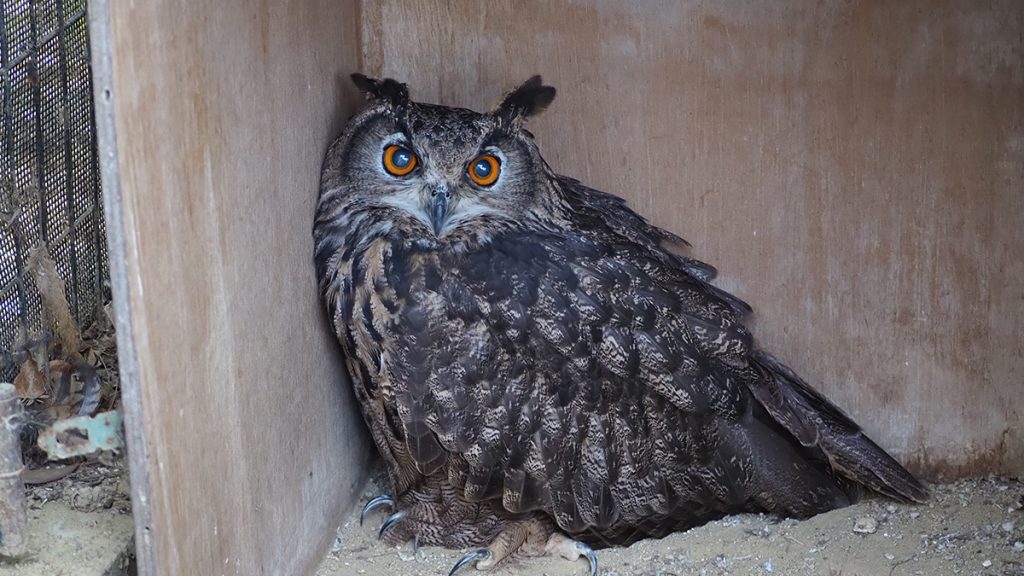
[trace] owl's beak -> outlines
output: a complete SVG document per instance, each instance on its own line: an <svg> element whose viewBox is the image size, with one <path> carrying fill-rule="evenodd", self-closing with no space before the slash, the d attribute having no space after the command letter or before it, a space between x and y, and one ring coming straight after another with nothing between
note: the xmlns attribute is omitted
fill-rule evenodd
<svg viewBox="0 0 1024 576"><path fill-rule="evenodd" d="M450 198L450 191L447 183L442 183L435 186L431 193L432 197L431 201L430 218L435 235L440 235L448 215L449 202Z"/></svg>

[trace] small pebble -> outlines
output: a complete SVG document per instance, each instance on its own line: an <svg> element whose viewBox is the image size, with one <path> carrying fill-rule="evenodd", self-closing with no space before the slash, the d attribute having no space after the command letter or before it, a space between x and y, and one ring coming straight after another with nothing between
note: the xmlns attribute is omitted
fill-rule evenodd
<svg viewBox="0 0 1024 576"><path fill-rule="evenodd" d="M920 512L919 512L913 511L915 512L910 512L909 517L912 519L916 519L920 517Z"/></svg>
<svg viewBox="0 0 1024 576"><path fill-rule="evenodd" d="M992 561L988 559L987 559L981 562L983 567L987 568L992 566Z"/></svg>
<svg viewBox="0 0 1024 576"><path fill-rule="evenodd" d="M853 533L866 534L872 534L876 532L878 523L874 518L867 516L856 518L853 528Z"/></svg>
<svg viewBox="0 0 1024 576"><path fill-rule="evenodd" d="M1012 533L1014 529L1015 525L1014 522L1006 522L1001 525L1001 529L1005 532L1008 533Z"/></svg>
<svg viewBox="0 0 1024 576"><path fill-rule="evenodd" d="M891 561L895 558L893 554L889 553L884 554L884 556L887 560Z"/></svg>
<svg viewBox="0 0 1024 576"><path fill-rule="evenodd" d="M765 571L770 573L773 572L773 566L772 561L773 560L769 559L767 561L762 564L762 566Z"/></svg>
<svg viewBox="0 0 1024 576"><path fill-rule="evenodd" d="M891 514L895 513L897 509L894 505L890 504L885 506L885 511L890 514Z"/></svg>
<svg viewBox="0 0 1024 576"><path fill-rule="evenodd" d="M1019 541L1015 541L1013 545L1013 549L1018 552L1020 552L1024 551L1024 542Z"/></svg>

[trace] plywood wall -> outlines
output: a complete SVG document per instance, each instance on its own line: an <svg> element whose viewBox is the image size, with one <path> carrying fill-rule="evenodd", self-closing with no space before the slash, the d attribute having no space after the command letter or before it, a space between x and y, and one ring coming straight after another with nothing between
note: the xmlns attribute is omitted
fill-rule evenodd
<svg viewBox="0 0 1024 576"><path fill-rule="evenodd" d="M405 80L420 99L484 109L514 84L538 72L561 90L554 106L532 124L548 160L560 171L627 198L639 212L694 242L692 254L721 268L719 284L753 303L758 339L850 412L879 443L926 476L1024 473L1024 4L1017 1L694 2L357 0L93 2L90 7L107 214L141 574L299 574L311 571L362 482L368 448L314 289L310 231L322 153L357 101L343 76L356 69Z"/></svg>
<svg viewBox="0 0 1024 576"><path fill-rule="evenodd" d="M341 78L357 66L357 14L351 3L326 0L287 3L237 0L198 2L164 0L159 2L90 2L104 183L135 510L141 575L259 575L311 573L364 480L368 448L330 331L316 296L311 231L322 154L357 99Z"/></svg>
<svg viewBox="0 0 1024 576"><path fill-rule="evenodd" d="M1024 3L935 0L905 1L579 2L390 0L362 3L362 63L366 73L391 76L410 83L415 98L480 109L490 106L510 86L538 72L561 90L552 108L530 126L555 169L627 198L638 211L694 243L692 254L721 268L720 284L754 304L756 336L855 417L877 441L917 471L932 477L1024 472L1024 50Z"/></svg>

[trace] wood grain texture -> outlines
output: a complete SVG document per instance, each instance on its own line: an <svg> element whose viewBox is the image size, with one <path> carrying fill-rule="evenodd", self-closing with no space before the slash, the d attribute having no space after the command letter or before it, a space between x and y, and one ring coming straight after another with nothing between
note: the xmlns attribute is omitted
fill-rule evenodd
<svg viewBox="0 0 1024 576"><path fill-rule="evenodd" d="M126 373L125 386L141 574L298 574L312 572L364 479L368 445L343 372L337 348L317 300L310 235L322 155L358 96L341 77L357 66L358 12L353 3L324 0L290 3L228 1L96 2L105 31L97 51L98 71L113 76L97 80L100 111L113 117L102 121L108 214L119 324Z"/></svg>
<svg viewBox="0 0 1024 576"><path fill-rule="evenodd" d="M556 4L537 1L458 2L389 0L363 3L361 15L363 71L408 81L415 99L481 109L496 103L503 91L537 72L561 90L551 109L531 124L550 163L560 172L627 198L643 215L694 242L692 254L721 268L720 284L755 305L755 336L858 420L877 441L917 472L932 477L1024 472L1024 342L1024 4L1010 0L982 4L966 1L856 2L614 2L597 0Z"/></svg>

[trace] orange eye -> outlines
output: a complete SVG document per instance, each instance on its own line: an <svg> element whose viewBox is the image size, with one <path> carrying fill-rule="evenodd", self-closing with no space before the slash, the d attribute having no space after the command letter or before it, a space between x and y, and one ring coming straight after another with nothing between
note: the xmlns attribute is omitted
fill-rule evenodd
<svg viewBox="0 0 1024 576"><path fill-rule="evenodd" d="M494 184L499 176L500 168L500 161L494 155L481 155L472 161L467 169L467 173L471 181L476 185L485 187Z"/></svg>
<svg viewBox="0 0 1024 576"><path fill-rule="evenodd" d="M417 165L417 157L412 151L404 147L397 145L391 145L384 149L383 164L387 172L395 176L403 176L407 175L413 171Z"/></svg>

